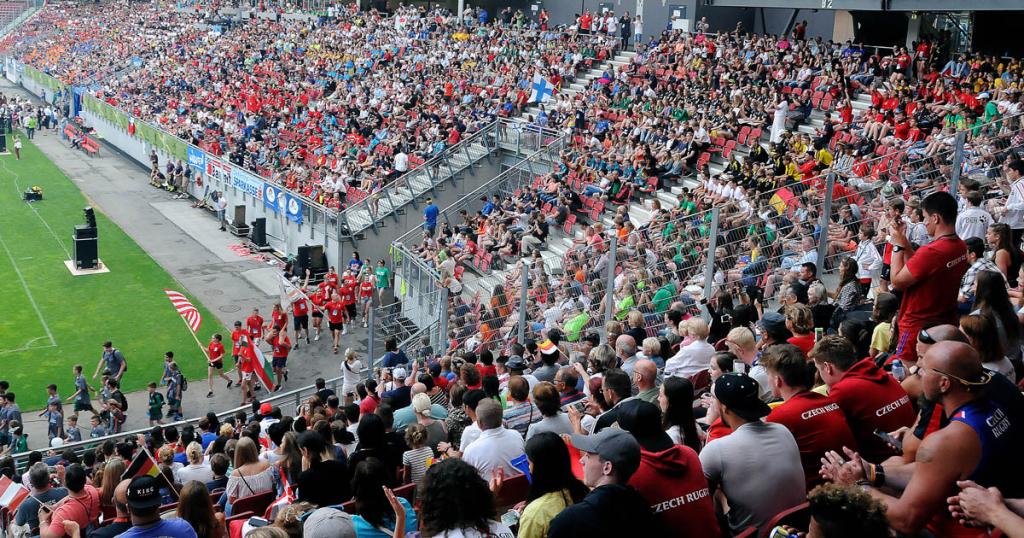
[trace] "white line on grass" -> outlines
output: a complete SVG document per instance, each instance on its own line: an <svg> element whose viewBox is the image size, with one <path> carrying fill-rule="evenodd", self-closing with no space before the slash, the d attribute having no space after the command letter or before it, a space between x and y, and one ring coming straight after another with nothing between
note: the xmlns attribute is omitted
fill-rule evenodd
<svg viewBox="0 0 1024 538"><path fill-rule="evenodd" d="M48 230L60 247L64 252L68 259L72 259L72 255L63 242L43 217L38 212L31 202L25 201L24 203L29 207ZM19 196L22 194L18 180L21 176L12 170L7 165L6 160L0 160L0 164L3 164L3 169L14 176L14 184Z"/></svg>
<svg viewBox="0 0 1024 538"><path fill-rule="evenodd" d="M11 262L14 269L30 302L41 322L53 347L57 345L52 333L31 293L22 273L2 236L0 236L0 244L3 248Z"/></svg>
<svg viewBox="0 0 1024 538"><path fill-rule="evenodd" d="M30 340L22 346L14 349L0 350L0 355L22 352L22 351L42 349L57 347L55 344L51 344L40 346L33 346L32 344L37 341L47 339L46 335L41 337L37 337Z"/></svg>

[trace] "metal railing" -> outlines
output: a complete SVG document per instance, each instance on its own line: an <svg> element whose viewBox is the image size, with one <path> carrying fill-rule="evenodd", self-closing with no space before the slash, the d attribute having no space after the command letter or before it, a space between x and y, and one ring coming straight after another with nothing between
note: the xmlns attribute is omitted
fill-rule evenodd
<svg viewBox="0 0 1024 538"><path fill-rule="evenodd" d="M339 214L339 224L345 227L338 232L341 237L351 237L371 227L376 234L379 228L378 220L393 214L410 202L417 208L416 197L429 190L436 193L438 185L462 171L468 169L472 171L472 167L477 161L490 155L496 148L495 143L499 121L495 120L439 154L413 167L377 192L368 193L364 198L342 210ZM484 154L476 158L471 155L470 148L479 142L484 150ZM460 155L465 157L465 162L454 163ZM442 175L446 168L447 174Z"/></svg>
<svg viewBox="0 0 1024 538"><path fill-rule="evenodd" d="M269 395L266 399L260 400L261 403L269 403L276 407L281 407L285 405L292 405L291 409L282 408L282 413L286 415L293 415L305 399L315 394L318 390L313 384L292 391ZM140 435L145 435L151 431L153 427L147 427L77 442L64 444L60 450L71 450L80 455L86 451L91 450L108 441L116 442L126 439L133 439ZM230 417L242 410L248 415L252 410L251 406L247 405L216 412L218 419ZM175 427L179 429L187 425L191 425L195 427L204 416L168 423L163 427ZM31 453L41 450L16 453L12 456L17 467L21 469ZM326 386L339 394L343 380L342 375L325 381ZM370 370L366 369L363 373L365 377Z"/></svg>

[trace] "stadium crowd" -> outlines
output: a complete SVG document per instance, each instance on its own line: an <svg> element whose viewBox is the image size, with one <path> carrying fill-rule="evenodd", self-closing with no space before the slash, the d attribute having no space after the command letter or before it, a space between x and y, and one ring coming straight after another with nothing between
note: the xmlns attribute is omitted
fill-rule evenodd
<svg viewBox="0 0 1024 538"><path fill-rule="evenodd" d="M536 72L558 85L568 85L582 66L609 58L616 46L615 37L542 30L509 23L463 27L453 15L440 9L403 8L388 16L376 12L358 13L315 24L309 19L252 19L211 32L202 28L203 14L176 13L170 18L160 6L140 6L129 19L102 25L90 24L108 15L101 6L90 6L66 22L60 7L45 9L42 19L8 39L12 54L67 83L88 83L97 97L202 148L335 209L361 201L405 173L461 141L495 119L518 113L530 98L529 84ZM97 45L108 33L139 47L132 53ZM160 40L125 30L141 20L160 31Z"/></svg>
<svg viewBox="0 0 1024 538"><path fill-rule="evenodd" d="M573 101L559 96L532 121L565 129L573 140L553 172L515 194L481 200L480 212L457 223L439 223L435 205L417 253L436 266L452 294L450 334L443 349L402 350L392 338L369 380L347 374L339 394L318 382L318 392L293 410L242 398L252 408L221 421L214 413L185 428L159 425L137 439L103 440L80 456L73 451L33 452L26 468L0 458L0 474L32 488L12 522L42 536L467 536L575 536L672 535L709 537L804 532L813 537L910 535L985 536L992 525L1014 537L1024 526L1024 481L1014 460L1024 447L1024 396L1020 393L1024 172L1018 64L983 57L942 66L928 45L880 58L854 46L784 37L666 33L652 42L622 71L613 68ZM292 306L294 344L311 333L298 319L323 307L336 354L339 334L359 313L340 286L356 274L335 275ZM572 231L577 217L591 221L557 268L547 269L540 254L555 228ZM237 329L274 344L274 358L288 337L288 313L279 310ZM487 300L460 297L461 279L466 269L486 275L502 265L511 270ZM957 191L947 193L953 137L963 131L969 140ZM474 107L476 90L434 101L450 119ZM818 223L827 173L835 173L833 222ZM674 207L663 207L655 193L695 176ZM790 129L823 107L825 124L812 136ZM10 426L17 400L2 384L0 426ZM247 27L240 33L300 30L276 22ZM852 95L870 93L873 108L854 114ZM524 313L517 299L523 270L531 282ZM528 339L511 344L520 315L529 321ZM227 115L204 117L234 141ZM169 83L150 92L159 101L184 90ZM649 222L636 222L632 201L648 202ZM297 69L284 44L269 56ZM287 363L274 361L275 387L287 379ZM616 273L609 306L603 281L609 269ZM108 375L124 372L109 346ZM135 103L129 78L116 98ZM604 204L614 206L613 228L603 225ZM840 277L830 291L822 278L833 268ZM713 256L712 282L703 281L706 256ZM710 207L721 208L717 231L708 219ZM341 370L361 370L348 352ZM710 172L715 157L726 171Z"/></svg>

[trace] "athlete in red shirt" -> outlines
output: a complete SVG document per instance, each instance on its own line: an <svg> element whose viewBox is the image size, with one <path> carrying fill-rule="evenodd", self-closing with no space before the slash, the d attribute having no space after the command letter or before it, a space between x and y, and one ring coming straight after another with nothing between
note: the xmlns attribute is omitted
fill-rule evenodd
<svg viewBox="0 0 1024 538"><path fill-rule="evenodd" d="M312 311L313 325L315 332L314 341L319 341L325 306L330 301L330 293L324 288L320 288L309 298L312 305Z"/></svg>
<svg viewBox="0 0 1024 538"><path fill-rule="evenodd" d="M223 357L225 354L225 347L222 342L222 335L218 333L213 335L213 337L207 348L208 362L208 373L209 391L207 395L208 399L213 396L213 381L215 374L227 381L227 388L231 388L233 382L223 371Z"/></svg>
<svg viewBox="0 0 1024 538"><path fill-rule="evenodd" d="M240 361L241 349L240 343L245 339L248 338L248 332L242 328L242 323L239 321L235 321L234 325L234 329L231 334L232 342L232 356L238 375L237 383L240 387L242 384L242 373L238 366Z"/></svg>
<svg viewBox="0 0 1024 538"><path fill-rule="evenodd" d="M309 304L307 296L308 285L311 271L307 268L305 281L300 290L302 294L299 298L292 303L293 328L295 336L295 349L299 349L299 340L303 335L308 345L310 342L309 337L308 324Z"/></svg>
<svg viewBox="0 0 1024 538"><path fill-rule="evenodd" d="M254 308L252 314L247 318L246 323L249 337L252 339L252 344L257 345L263 334L265 319L261 316L260 316L258 308Z"/></svg>
<svg viewBox="0 0 1024 538"><path fill-rule="evenodd" d="M325 283L328 288L336 289L338 285L339 281L339 276L334 266L331 266L325 276L321 285L322 287Z"/></svg>
<svg viewBox="0 0 1024 538"><path fill-rule="evenodd" d="M357 310L356 307L356 290L354 285L343 281L339 288L339 294L341 302L345 307L346 323L352 323L356 317ZM342 335L347 334L347 330L343 328Z"/></svg>
<svg viewBox="0 0 1024 538"><path fill-rule="evenodd" d="M329 326L332 335L333 343L333 353L337 355L340 337L345 328L345 306L341 299L339 294L336 292L332 294L331 301L326 304L325 307L327 314Z"/></svg>
<svg viewBox="0 0 1024 538"><path fill-rule="evenodd" d="M808 490L823 482L819 474L822 459L829 450L842 453L843 446L855 450L856 442L841 408L827 397L809 390L813 385L814 374L801 350L794 345L769 345L758 362L767 370L769 384L775 397L781 398L784 402L772 410L765 420L785 425L792 433L799 448Z"/></svg>
<svg viewBox="0 0 1024 538"><path fill-rule="evenodd" d="M242 400L241 405L247 405L251 398L253 401L255 398L253 391L254 387L253 380L253 375L255 368L252 356L249 352L241 351L239 356L238 369L241 380L240 385L242 389ZM247 346L253 346L251 340L246 342ZM243 339L248 337L243 335Z"/></svg>
<svg viewBox="0 0 1024 538"><path fill-rule="evenodd" d="M274 393L281 390L284 381L288 379L287 359L291 348L291 343L286 330L278 330L270 336L273 343L273 351L272 366L275 376L276 385L273 389Z"/></svg>
<svg viewBox="0 0 1024 538"><path fill-rule="evenodd" d="M359 284L359 301L362 306L362 324L364 328L368 326L369 309L372 308L374 292L375 292L374 277L373 273L367 273Z"/></svg>
<svg viewBox="0 0 1024 538"><path fill-rule="evenodd" d="M891 432L914 425L916 413L906 392L894 378L876 365L871 357L858 361L852 344L845 337L830 335L822 338L812 350L811 357L821 378L829 387L829 397L844 413L861 453L866 460L877 463L895 454L894 449L876 436L874 431Z"/></svg>
<svg viewBox="0 0 1024 538"><path fill-rule="evenodd" d="M282 307L280 304L275 304L272 309L271 320L267 327L268 331L268 334L273 331L279 331L286 330L287 326L288 314Z"/></svg>

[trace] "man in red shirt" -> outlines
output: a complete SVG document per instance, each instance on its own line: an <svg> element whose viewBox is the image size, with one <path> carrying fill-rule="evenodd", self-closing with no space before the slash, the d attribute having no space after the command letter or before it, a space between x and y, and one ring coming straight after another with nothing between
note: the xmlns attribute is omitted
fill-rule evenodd
<svg viewBox="0 0 1024 538"><path fill-rule="evenodd" d="M271 320L267 327L268 333L273 332L286 330L288 316L287 311L283 308L281 304L274 304L272 309Z"/></svg>
<svg viewBox="0 0 1024 538"><path fill-rule="evenodd" d="M906 223L897 219L890 230L892 249L892 288L903 293L898 318L899 335L893 359L901 359L909 366L916 363L915 337L925 325L958 324L957 298L961 281L968 268L966 243L956 234L957 202L951 194L944 192L934 192L923 199L921 206L928 235L934 240L927 245L915 249L906 235Z"/></svg>
<svg viewBox="0 0 1024 538"><path fill-rule="evenodd" d="M240 350L238 365L239 376L241 380L240 384L242 395L241 405L244 406L251 400L255 400L254 389L253 376L255 369L253 356L246 352ZM247 335L242 335L246 340L244 346L253 346L251 340L249 340Z"/></svg>
<svg viewBox="0 0 1024 538"><path fill-rule="evenodd" d="M265 319L261 316L260 316L258 308L254 308L252 314L247 318L246 323L248 334L251 340L251 345L258 345L260 339L262 338L263 334Z"/></svg>
<svg viewBox="0 0 1024 538"><path fill-rule="evenodd" d="M233 330L231 334L232 344L232 356L238 375L237 384L241 387L243 379L241 370L239 369L239 365L241 358L241 353L240 344L242 340L248 337L248 332L242 328L242 323L239 321L235 321Z"/></svg>
<svg viewBox="0 0 1024 538"><path fill-rule="evenodd" d="M313 325L315 332L314 341L319 341L325 306L330 301L330 292L325 288L321 287L309 298L312 305L312 311Z"/></svg>
<svg viewBox="0 0 1024 538"><path fill-rule="evenodd" d="M359 300L362 307L362 312L363 326L365 329L368 325L369 310L372 306L375 289L373 272L366 274L363 279L359 284Z"/></svg>
<svg viewBox="0 0 1024 538"><path fill-rule="evenodd" d="M68 493L67 497L52 509L39 509L39 536L49 538L58 538L66 535L64 521L75 521L80 529L86 529L91 524L97 522L101 514L100 495L98 490L89 483L86 471L80 464L74 464L69 466L65 472L64 482Z"/></svg>
<svg viewBox="0 0 1024 538"><path fill-rule="evenodd" d="M813 348L810 355L821 378L829 388L829 397L844 413L864 458L872 462L879 462L896 454L892 448L875 435L875 431L892 432L904 427L909 427L916 421L916 414L907 393L893 377L877 366L871 358L866 358L858 362L853 345L843 336L829 335L821 339Z"/></svg>
<svg viewBox="0 0 1024 538"><path fill-rule="evenodd" d="M634 436L641 447L640 466L627 483L637 490L650 506L652 511L666 529L672 529L675 536L690 538L716 538L721 536L715 513L714 501L698 455L693 449L684 445L675 445L662 427L660 410L654 405L645 401L635 401L624 405L618 416L619 426Z"/></svg>
<svg viewBox="0 0 1024 538"><path fill-rule="evenodd" d="M345 306L339 294L336 292L332 294L331 301L325 304L328 320L329 328L331 332L333 341L333 353L337 355L340 337L345 329Z"/></svg>
<svg viewBox="0 0 1024 538"><path fill-rule="evenodd" d="M291 349L291 343L286 330L277 330L271 334L270 338L273 345L273 351L272 366L275 376L276 384L272 391L276 392L280 390L283 384L288 378L287 361L288 355Z"/></svg>
<svg viewBox="0 0 1024 538"><path fill-rule="evenodd" d="M841 453L844 446L856 451L856 441L843 413L837 404L825 396L809 390L814 381L814 371L799 348L789 343L771 346L765 350L758 362L766 368L770 387L775 397L783 399L783 403L773 409L765 420L784 425L791 431L799 448L808 490L822 482L819 473L822 458L830 450Z"/></svg>
<svg viewBox="0 0 1024 538"><path fill-rule="evenodd" d="M222 342L222 335L218 333L213 335L213 337L208 345L207 351L208 359L208 373L209 391L206 398L211 398L213 395L213 379L215 374L227 381L227 388L231 388L233 382L223 371L223 357L225 354L225 348Z"/></svg>
<svg viewBox="0 0 1024 538"><path fill-rule="evenodd" d="M345 306L345 323L352 323L356 317L357 312L356 305L356 289L354 284L343 280L339 287L339 295L341 303ZM347 334L347 329L343 327L341 334L343 335Z"/></svg>
<svg viewBox="0 0 1024 538"><path fill-rule="evenodd" d="M308 331L308 324L309 304L306 292L307 288L305 284L300 290L302 294L299 298L292 303L293 329L296 337L295 344L295 349L299 349L299 339L304 336L306 343L310 343ZM307 271L306 283L307 285L309 276Z"/></svg>

